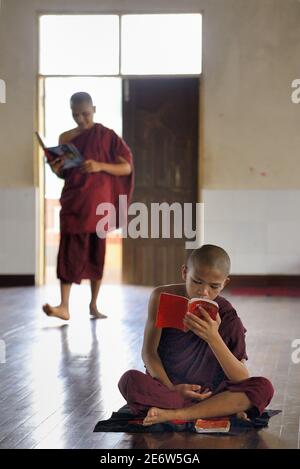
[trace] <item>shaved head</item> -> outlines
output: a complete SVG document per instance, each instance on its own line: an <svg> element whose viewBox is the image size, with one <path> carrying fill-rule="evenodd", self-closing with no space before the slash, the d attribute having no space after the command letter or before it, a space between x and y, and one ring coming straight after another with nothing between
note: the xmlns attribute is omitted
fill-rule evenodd
<svg viewBox="0 0 300 469"><path fill-rule="evenodd" d="M88 93L84 92L78 92L74 94L73 94L70 99L70 106L73 107L74 105L78 105L84 103L86 103L92 106L93 106L93 103L92 98Z"/></svg>
<svg viewBox="0 0 300 469"><path fill-rule="evenodd" d="M225 250L219 246L207 244L200 247L194 250L189 256L187 262L187 266L191 268L192 266L196 269L201 266L211 268L209 269L217 270L224 274L225 276L229 276L231 264L229 256Z"/></svg>

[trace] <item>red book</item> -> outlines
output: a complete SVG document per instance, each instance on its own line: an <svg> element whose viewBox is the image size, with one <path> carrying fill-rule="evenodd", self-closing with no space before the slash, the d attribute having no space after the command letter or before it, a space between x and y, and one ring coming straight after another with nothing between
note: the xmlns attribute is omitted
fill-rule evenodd
<svg viewBox="0 0 300 469"><path fill-rule="evenodd" d="M184 327L183 320L187 312L197 315L199 317L201 316L201 312L199 309L199 305L205 309L213 320L216 320L217 313L219 308L217 303L211 300L202 298L195 298L189 299L183 296L166 293L161 293L159 303L155 327L160 328L175 328L185 332L188 330Z"/></svg>
<svg viewBox="0 0 300 469"><path fill-rule="evenodd" d="M197 419L195 423L195 429L197 433L224 433L229 431L230 429L230 422L229 418L217 418L213 419Z"/></svg>

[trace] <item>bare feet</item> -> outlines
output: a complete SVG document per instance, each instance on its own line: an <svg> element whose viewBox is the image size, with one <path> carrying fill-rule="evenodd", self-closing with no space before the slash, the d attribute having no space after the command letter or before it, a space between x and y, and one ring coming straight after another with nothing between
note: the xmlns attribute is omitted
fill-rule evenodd
<svg viewBox="0 0 300 469"><path fill-rule="evenodd" d="M250 418L249 419L246 413L247 412L238 412L236 415L237 418L242 420L251 421Z"/></svg>
<svg viewBox="0 0 300 469"><path fill-rule="evenodd" d="M154 407L153 407L148 410L148 411L147 415L144 420L143 423L144 426L147 426L163 422L169 421L173 419L176 419L175 411L171 409L162 409Z"/></svg>
<svg viewBox="0 0 300 469"><path fill-rule="evenodd" d="M90 314L93 318L98 319L103 319L107 318L107 316L99 312L97 306L90 305Z"/></svg>
<svg viewBox="0 0 300 469"><path fill-rule="evenodd" d="M55 317L59 318L63 320L69 320L70 318L69 312L67 307L61 305L54 307L48 304L44 304L42 309L47 315L48 316Z"/></svg>
<svg viewBox="0 0 300 469"><path fill-rule="evenodd" d="M154 407L153 407L148 410L148 411L147 415L144 420L143 423L144 426L147 426L168 421L173 420L179 420L181 419L176 410L170 409L162 409ZM250 421L250 420L245 412L240 412L236 414L237 418L241 419L242 420Z"/></svg>

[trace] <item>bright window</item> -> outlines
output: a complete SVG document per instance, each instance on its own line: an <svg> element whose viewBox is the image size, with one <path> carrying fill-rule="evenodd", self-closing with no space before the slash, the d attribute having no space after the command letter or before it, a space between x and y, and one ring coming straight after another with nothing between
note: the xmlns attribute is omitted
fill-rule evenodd
<svg viewBox="0 0 300 469"><path fill-rule="evenodd" d="M97 110L94 118L95 122L100 122L107 127L114 129L120 136L122 133L122 111L121 106L122 100L121 95L122 89L121 82L121 78L115 77L49 77L45 79L45 128L46 132L45 139L46 146L54 146L58 144L58 136L64 131L76 127L70 108L70 98L72 94L78 91L87 91L92 97ZM45 197L52 199L59 198L63 184L63 180L57 178L50 169L49 165L45 165L46 181L46 190Z"/></svg>
<svg viewBox="0 0 300 469"><path fill-rule="evenodd" d="M122 47L121 70L122 74L135 75L143 75L200 74L202 58L201 56L202 46L202 18L201 14L153 14L149 15L124 15L121 20L122 24L121 28L122 34L121 41Z"/></svg>
<svg viewBox="0 0 300 469"><path fill-rule="evenodd" d="M40 17L40 73L44 75L117 75L119 72L119 17L116 15L46 15Z"/></svg>

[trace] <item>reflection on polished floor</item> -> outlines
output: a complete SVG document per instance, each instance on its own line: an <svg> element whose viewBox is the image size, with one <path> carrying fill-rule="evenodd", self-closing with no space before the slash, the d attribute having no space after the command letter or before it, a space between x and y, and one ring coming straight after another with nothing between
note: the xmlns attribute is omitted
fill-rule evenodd
<svg viewBox="0 0 300 469"><path fill-rule="evenodd" d="M90 319L88 313L89 293L87 285L75 286L72 295L72 319L66 324L59 320L46 317L41 313L41 305L46 301L57 301L59 288L52 286L39 288L13 288L0 290L0 343L5 346L5 363L0 363L1 401L0 448L215 448L299 448L300 386L300 364L294 364L291 358L293 340L300 337L300 299L294 298L257 297L228 297L236 307L248 331L247 338L249 361L248 365L252 374L266 376L273 382L276 392L270 407L274 409L283 409L282 413L272 418L268 429L239 436L228 436L216 437L183 433L147 434L93 433L94 426L98 420L107 418L125 403L117 388L118 379L125 370L133 368L143 370L140 352L148 299L151 289L143 287L103 285L100 305L102 311L108 315L109 319L97 321Z"/></svg>

